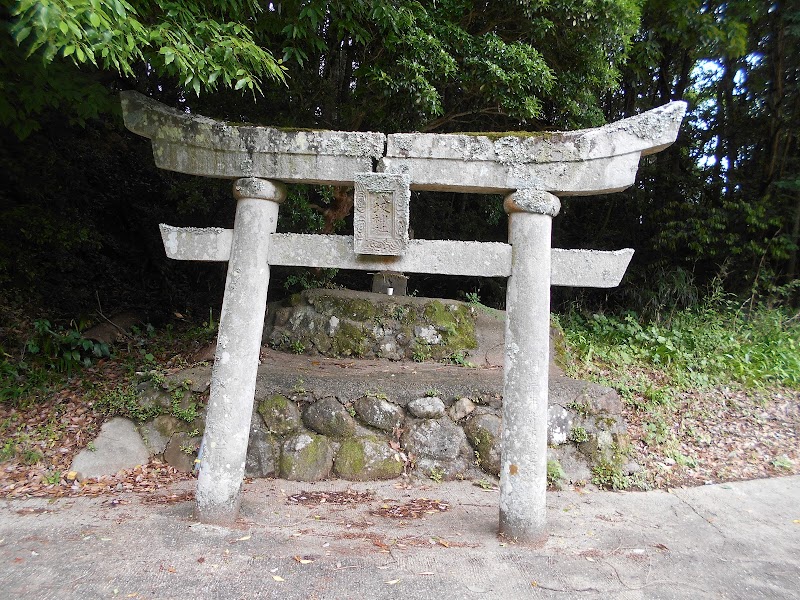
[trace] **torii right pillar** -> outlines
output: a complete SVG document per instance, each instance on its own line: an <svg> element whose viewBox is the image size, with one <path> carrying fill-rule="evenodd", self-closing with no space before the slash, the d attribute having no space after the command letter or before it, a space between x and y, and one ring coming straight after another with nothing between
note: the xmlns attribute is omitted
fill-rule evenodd
<svg viewBox="0 0 800 600"><path fill-rule="evenodd" d="M507 284L501 469L500 480L500 534L509 539L536 546L546 540L547 436L549 357L551 246L552 220L560 210L560 200L548 192L530 189L520 189L506 197L504 207L509 216L509 242L512 247L511 274Z"/></svg>

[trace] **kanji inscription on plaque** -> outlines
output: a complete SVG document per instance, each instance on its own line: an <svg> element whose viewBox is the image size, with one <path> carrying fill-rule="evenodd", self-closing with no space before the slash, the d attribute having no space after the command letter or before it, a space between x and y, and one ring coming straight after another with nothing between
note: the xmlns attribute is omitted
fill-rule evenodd
<svg viewBox="0 0 800 600"><path fill-rule="evenodd" d="M410 192L410 177L405 174L381 173L355 173L354 215L354 251L359 254L388 255L398 256L403 254L408 244L408 223Z"/></svg>

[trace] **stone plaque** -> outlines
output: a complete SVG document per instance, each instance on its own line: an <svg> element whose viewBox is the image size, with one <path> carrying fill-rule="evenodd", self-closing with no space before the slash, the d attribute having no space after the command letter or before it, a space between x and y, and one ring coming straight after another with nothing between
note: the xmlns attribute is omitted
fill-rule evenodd
<svg viewBox="0 0 800 600"><path fill-rule="evenodd" d="M403 254L408 244L408 227L410 192L410 177L405 174L383 173L355 173L354 215L354 250L359 254L387 255L398 256Z"/></svg>

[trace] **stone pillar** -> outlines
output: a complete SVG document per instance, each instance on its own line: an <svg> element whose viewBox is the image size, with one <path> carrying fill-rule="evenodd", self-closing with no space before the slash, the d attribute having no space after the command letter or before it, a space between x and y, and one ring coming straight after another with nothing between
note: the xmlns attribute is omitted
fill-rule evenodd
<svg viewBox="0 0 800 600"><path fill-rule="evenodd" d="M529 544L543 543L546 539L547 433L549 357L551 242L552 219L560 210L560 200L550 193L537 190L521 189L506 197L504 207L509 216L509 242L512 247L512 266L507 288L501 470L500 479L500 533L510 539Z"/></svg>
<svg viewBox="0 0 800 600"><path fill-rule="evenodd" d="M241 178L234 183L233 192L237 202L234 231L218 335L196 493L196 518L205 523L231 524L238 516L263 328L270 271L268 261L270 234L276 231L279 204L286 198L286 188L282 183L258 178Z"/></svg>

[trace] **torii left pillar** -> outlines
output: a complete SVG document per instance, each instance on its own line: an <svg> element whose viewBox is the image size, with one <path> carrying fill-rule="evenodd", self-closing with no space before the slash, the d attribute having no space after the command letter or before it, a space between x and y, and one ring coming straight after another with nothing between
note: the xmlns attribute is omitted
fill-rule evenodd
<svg viewBox="0 0 800 600"><path fill-rule="evenodd" d="M196 492L195 516L202 522L223 525L232 524L238 516L265 313L270 270L268 262L270 235L276 231L279 205L286 197L286 188L282 183L258 178L243 178L235 181L232 192L237 200L234 230L219 328Z"/></svg>

